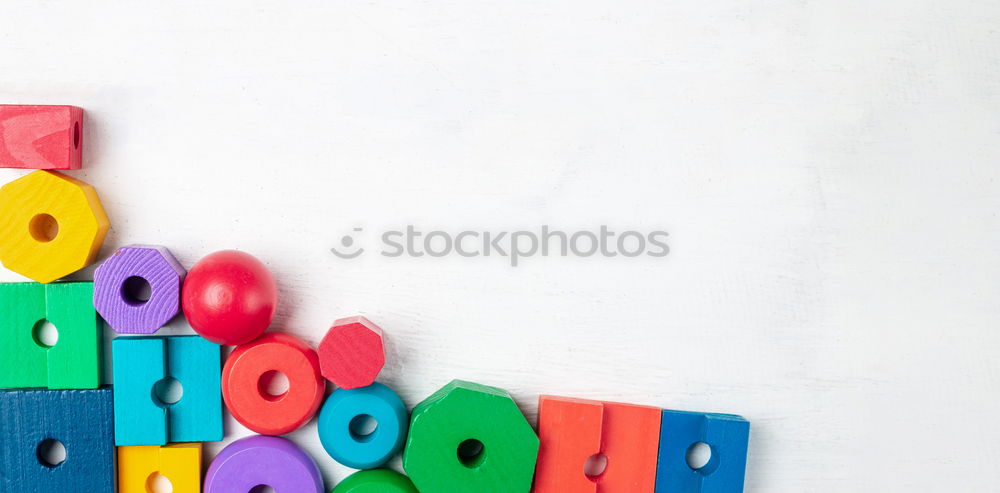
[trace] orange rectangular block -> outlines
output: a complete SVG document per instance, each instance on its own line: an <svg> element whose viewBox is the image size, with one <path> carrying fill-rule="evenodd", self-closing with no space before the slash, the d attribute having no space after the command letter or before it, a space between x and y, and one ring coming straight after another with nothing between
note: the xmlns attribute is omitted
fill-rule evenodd
<svg viewBox="0 0 1000 493"><path fill-rule="evenodd" d="M654 493L661 415L661 409L653 407L541 395L539 402L539 427L540 448L536 468L534 493Z"/></svg>

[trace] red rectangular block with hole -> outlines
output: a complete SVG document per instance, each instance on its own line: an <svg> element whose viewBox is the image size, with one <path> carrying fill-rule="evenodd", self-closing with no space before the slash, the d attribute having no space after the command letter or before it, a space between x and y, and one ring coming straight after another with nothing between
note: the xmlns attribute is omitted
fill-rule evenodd
<svg viewBox="0 0 1000 493"><path fill-rule="evenodd" d="M540 493L653 493L655 485L661 410L654 407L541 395L539 402L538 431L540 442L533 492ZM588 465L591 456L596 458Z"/></svg>
<svg viewBox="0 0 1000 493"><path fill-rule="evenodd" d="M0 168L43 169L65 170L82 168L83 109L73 106L49 105L0 105Z"/></svg>

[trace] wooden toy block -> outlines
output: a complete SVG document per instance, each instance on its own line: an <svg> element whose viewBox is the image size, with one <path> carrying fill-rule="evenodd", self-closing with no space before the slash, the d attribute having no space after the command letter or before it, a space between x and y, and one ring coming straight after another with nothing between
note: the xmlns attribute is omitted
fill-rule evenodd
<svg viewBox="0 0 1000 493"><path fill-rule="evenodd" d="M181 287L186 271L165 247L134 245L119 249L94 271L95 290L93 304L104 320L117 332L123 334L153 334L179 312ZM140 299L129 284L136 282L149 285L150 291L148 299Z"/></svg>
<svg viewBox="0 0 1000 493"><path fill-rule="evenodd" d="M34 283L0 283L0 344L6 353L0 363L0 387L11 388L45 387L52 389L94 389L100 385L102 370L102 333L92 303L93 284L89 282L43 284ZM54 345L48 347L38 338L37 329L46 320L56 327L58 339Z"/></svg>
<svg viewBox="0 0 1000 493"><path fill-rule="evenodd" d="M539 435L541 443L535 480L535 492L641 493L654 491L661 415L661 410L654 407L541 395L539 402ZM602 453L607 462L603 470L591 475L586 474L585 465L589 458Z"/></svg>
<svg viewBox="0 0 1000 493"><path fill-rule="evenodd" d="M412 412L410 427L403 458L403 468L421 493L448 493L464 491L489 491L495 493L527 493L531 487L532 478L539 446L538 438L508 393L501 389L458 380L454 380L416 406Z"/></svg>
<svg viewBox="0 0 1000 493"><path fill-rule="evenodd" d="M68 492L73 491L100 493L115 493L112 388L104 387L96 390L62 390L56 391L34 390L0 391L0 493ZM65 460L57 464L50 463L43 450L53 439L65 447Z"/></svg>
<svg viewBox="0 0 1000 493"><path fill-rule="evenodd" d="M80 107L57 105L0 105L0 168L45 169L80 169L82 161L83 133L83 111Z"/></svg>
<svg viewBox="0 0 1000 493"><path fill-rule="evenodd" d="M199 493L201 489L201 467L202 443L186 443L162 446L136 446L118 447L118 493L148 493L150 481L158 474L168 479L174 492Z"/></svg>
<svg viewBox="0 0 1000 493"><path fill-rule="evenodd" d="M320 412L318 428L320 440L327 453L339 463L355 469L370 469L382 466L400 451L407 433L409 421L405 405L398 395L388 387L376 382L369 386L353 389L337 389L327 399ZM369 417L375 419L376 427L370 434L361 434L355 427L355 419Z"/></svg>
<svg viewBox="0 0 1000 493"><path fill-rule="evenodd" d="M182 308L187 319L193 329L208 340L223 345L236 345L248 343L261 335L270 325L277 307L277 286L271 274L261 262L249 254L232 250L213 252L201 259L192 267L185 280L182 292Z"/></svg>
<svg viewBox="0 0 1000 493"><path fill-rule="evenodd" d="M255 432L267 435L281 435L298 429L314 416L319 407L325 393L325 381L321 378L317 353L301 339L286 333L269 333L248 344L238 346L227 359L222 373L222 390L226 406L235 419ZM271 372L280 372L286 375L288 380L288 390L280 396L269 395L261 381Z"/></svg>
<svg viewBox="0 0 1000 493"><path fill-rule="evenodd" d="M655 493L739 493L743 491L750 427L750 423L742 417L735 415L687 412L664 410L662 414L658 467ZM698 469L691 469L686 458L688 450L699 442L710 446L711 455L707 463Z"/></svg>
<svg viewBox="0 0 1000 493"><path fill-rule="evenodd" d="M318 348L322 375L340 388L351 389L371 385L385 364L382 330L363 315L336 320L323 339Z"/></svg>
<svg viewBox="0 0 1000 493"><path fill-rule="evenodd" d="M411 481L405 476L389 469L375 469L356 472L349 476L336 486L330 493L419 493Z"/></svg>
<svg viewBox="0 0 1000 493"><path fill-rule="evenodd" d="M257 486L266 485L278 492L309 493L322 493L324 488L320 471L311 457L292 442L281 437L265 436L251 436L233 442L220 452L211 464L207 472L204 487L204 493L247 493L255 490Z"/></svg>
<svg viewBox="0 0 1000 493"><path fill-rule="evenodd" d="M10 270L41 283L48 283L80 270L93 262L109 228L109 222L96 192L90 185L57 172L36 171L0 187L0 261Z"/></svg>
<svg viewBox="0 0 1000 493"><path fill-rule="evenodd" d="M113 367L115 386L115 444L122 446L151 445L164 445L170 442L192 442L217 441L223 438L222 406L220 392L220 347L197 336L174 336L168 337L140 336L136 337L120 337L112 341ZM175 402L164 402L156 391L157 384L169 378L176 380L182 386L182 396Z"/></svg>

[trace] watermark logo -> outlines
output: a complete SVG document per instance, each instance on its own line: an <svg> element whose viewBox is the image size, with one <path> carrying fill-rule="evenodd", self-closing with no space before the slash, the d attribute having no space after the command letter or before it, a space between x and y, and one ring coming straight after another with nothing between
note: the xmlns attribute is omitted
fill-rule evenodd
<svg viewBox="0 0 1000 493"><path fill-rule="evenodd" d="M338 257L344 259L354 259L364 253L364 248L356 245L357 240L355 237L355 233L359 233L363 231L363 228L353 228L352 233L344 236L340 240L340 247L332 247L331 252Z"/></svg>
<svg viewBox="0 0 1000 493"><path fill-rule="evenodd" d="M495 231L464 230L455 233L439 230L423 231L412 225L407 225L404 229L383 231L378 237L381 245L379 255L386 257L443 257L453 255L469 258L496 256L506 258L513 267L519 266L525 259L538 256L585 257L666 257L670 251L667 241L669 234L661 230L644 232L632 230L617 232L603 224L595 230L564 231L544 225L535 230ZM354 228L351 233L340 238L340 244L330 249L333 254L342 259L356 259L367 251L358 242L364 228Z"/></svg>

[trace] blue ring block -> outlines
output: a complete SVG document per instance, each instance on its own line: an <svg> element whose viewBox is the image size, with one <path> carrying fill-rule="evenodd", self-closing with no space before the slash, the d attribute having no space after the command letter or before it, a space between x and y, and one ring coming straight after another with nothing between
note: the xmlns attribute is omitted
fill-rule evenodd
<svg viewBox="0 0 1000 493"><path fill-rule="evenodd" d="M219 346L198 336L174 336L164 337L153 336L149 337L119 337L112 341L114 386L115 428L115 443L120 446L157 445L178 442L220 441L223 437L223 423L221 389L221 354ZM172 404L163 403L155 395L154 384L168 376L181 383L183 393L179 401Z"/></svg>
<svg viewBox="0 0 1000 493"><path fill-rule="evenodd" d="M111 386L93 390L30 390L0 391L0 493L74 492L115 493L115 449L112 437L113 418L112 391ZM42 464L38 456L38 445L46 439L56 439L66 448L66 459L54 467Z"/></svg>
<svg viewBox="0 0 1000 493"><path fill-rule="evenodd" d="M663 410L662 418L655 493L739 493L743 491L749 435L750 423L738 415L699 413ZM711 450L711 456L707 464L696 470L688 466L686 457L688 449L699 441L708 444Z"/></svg>
<svg viewBox="0 0 1000 493"><path fill-rule="evenodd" d="M318 423L319 438L324 448L331 457L343 465L357 469L370 469L379 467L392 458L401 448L405 439L409 423L408 413L404 404L397 394L388 387L376 382L369 386L353 389L337 389L328 397L321 410ZM351 421L361 415L369 415L375 419L377 426L371 434L363 436L356 435L350 428Z"/></svg>

